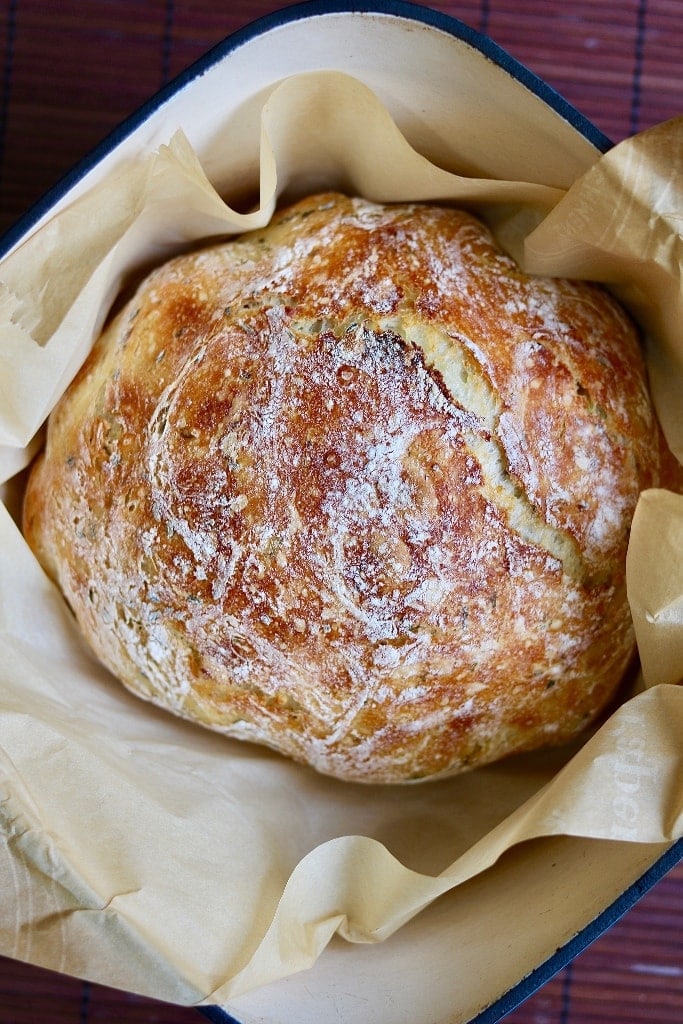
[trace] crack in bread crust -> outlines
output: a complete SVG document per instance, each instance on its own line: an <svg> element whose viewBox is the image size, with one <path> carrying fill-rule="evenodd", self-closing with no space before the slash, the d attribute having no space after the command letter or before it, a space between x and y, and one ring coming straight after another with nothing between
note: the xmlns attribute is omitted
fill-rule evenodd
<svg viewBox="0 0 683 1024"><path fill-rule="evenodd" d="M483 424L486 432L472 433L467 439L483 473L481 489L487 499L504 511L509 526L527 542L548 552L570 577L580 582L585 581L587 574L577 542L569 533L548 525L525 491L522 483L512 477L503 446L498 438L500 418L503 408L502 402L469 349L468 339L460 336L456 340L443 331L430 325L408 324L404 327L395 321L380 323L380 329L397 328L404 339L423 353L426 367L443 381L443 390L449 399L475 415Z"/></svg>

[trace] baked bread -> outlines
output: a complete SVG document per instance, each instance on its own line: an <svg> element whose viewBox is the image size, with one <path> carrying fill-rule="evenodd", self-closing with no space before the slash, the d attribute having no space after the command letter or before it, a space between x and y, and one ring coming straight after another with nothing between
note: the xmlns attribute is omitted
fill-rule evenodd
<svg viewBox="0 0 683 1024"><path fill-rule="evenodd" d="M25 534L38 559L61 588L89 644L105 665L137 695L231 737L263 743L339 779L388 783L439 777L576 736L609 702L635 650L625 590L625 558L629 526L639 491L660 481L660 433L650 404L636 330L614 300L596 285L525 277L476 218L459 210L425 204L384 206L331 193L310 197L277 214L268 228L175 259L151 274L106 330L50 419L45 450L32 472L25 497Z"/></svg>

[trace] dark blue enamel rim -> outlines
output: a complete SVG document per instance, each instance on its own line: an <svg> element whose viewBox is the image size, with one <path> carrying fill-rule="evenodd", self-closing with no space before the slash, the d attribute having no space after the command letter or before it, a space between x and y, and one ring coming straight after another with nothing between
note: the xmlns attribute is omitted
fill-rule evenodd
<svg viewBox="0 0 683 1024"><path fill-rule="evenodd" d="M348 12L386 15L421 22L462 40L494 62L554 110L600 152L607 152L612 146L612 141L553 89L490 39L454 18L434 10L401 0L345 3L334 0L311 0L272 13L233 33L171 82L125 120L58 182L11 228L0 239L0 259L13 248L52 207L92 169L171 97L249 41L278 27L311 17ZM469 1024L495 1024L536 991L619 919L659 880L683 857L683 840L679 840L651 868L585 928L503 996L473 1019ZM198 1011L215 1024L241 1024L221 1008L208 1006Z"/></svg>
<svg viewBox="0 0 683 1024"><path fill-rule="evenodd" d="M433 27L467 43L490 59L542 100L580 133L600 152L605 152L612 147L613 142L559 94L490 39L454 18L437 11L401 0L375 0L369 3L338 0L311 0L269 14L230 35L158 92L110 133L50 189L10 228L0 238L0 259L30 232L34 225L92 169L170 98L249 41L276 28L296 21L327 14L350 12L354 13L383 14L414 21Z"/></svg>
<svg viewBox="0 0 683 1024"><path fill-rule="evenodd" d="M468 1024L498 1024L504 1017L537 991L557 973L581 953L629 911L641 898L683 858L683 838L671 847L634 883L580 932L494 1003L471 1020ZM226 1015L222 1019L224 1024L238 1024ZM218 1023L222 1018L212 1018Z"/></svg>

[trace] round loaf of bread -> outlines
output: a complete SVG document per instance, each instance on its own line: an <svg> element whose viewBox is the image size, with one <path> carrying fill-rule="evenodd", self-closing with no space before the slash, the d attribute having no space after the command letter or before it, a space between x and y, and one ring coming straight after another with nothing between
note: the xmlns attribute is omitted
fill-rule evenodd
<svg viewBox="0 0 683 1024"><path fill-rule="evenodd" d="M188 719L238 739L257 741L340 779L384 784L439 777L576 736L609 702L635 650L625 586L625 559L630 521L640 490L659 482L660 445L635 328L613 299L596 285L524 276L472 214L430 204L383 205L323 193L277 213L268 228L175 259L151 274L106 329L49 421L46 446L30 477L25 500L25 535L42 565L61 588L85 637L103 663L133 692Z"/></svg>

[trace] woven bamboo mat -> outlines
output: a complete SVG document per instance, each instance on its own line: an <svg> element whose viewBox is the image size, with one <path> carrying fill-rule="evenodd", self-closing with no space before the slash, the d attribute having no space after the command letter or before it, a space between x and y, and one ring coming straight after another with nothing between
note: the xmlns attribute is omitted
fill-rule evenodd
<svg viewBox="0 0 683 1024"><path fill-rule="evenodd" d="M0 0L0 233L9 228L36 199L122 119L225 36L258 17L288 4L257 0L59 0ZM568 99L614 141L683 112L683 3L679 0L454 0L429 4L485 32ZM683 864L659 882L621 921L505 1020L510 1024L682 1024L683 1018ZM170 1007L0 959L0 1024L96 1024L164 1022L168 1024L194 1024L201 1019L195 1010Z"/></svg>

